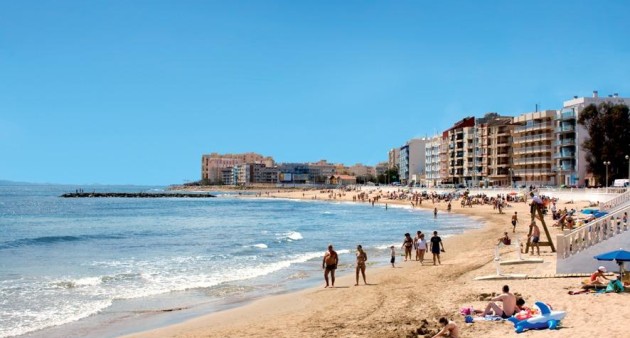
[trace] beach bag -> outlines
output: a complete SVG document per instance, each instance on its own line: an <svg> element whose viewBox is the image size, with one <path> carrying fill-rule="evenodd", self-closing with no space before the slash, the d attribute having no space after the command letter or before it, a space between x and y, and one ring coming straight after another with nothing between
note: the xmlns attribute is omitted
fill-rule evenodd
<svg viewBox="0 0 630 338"><path fill-rule="evenodd" d="M619 293L624 291L624 287L620 280L615 280L609 282L606 288L606 292L612 292Z"/></svg>

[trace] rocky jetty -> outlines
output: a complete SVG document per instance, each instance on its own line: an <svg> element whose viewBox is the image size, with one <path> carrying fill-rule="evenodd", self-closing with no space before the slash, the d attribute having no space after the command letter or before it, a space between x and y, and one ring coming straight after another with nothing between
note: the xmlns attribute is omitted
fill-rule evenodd
<svg viewBox="0 0 630 338"><path fill-rule="evenodd" d="M211 194L205 193L173 193L169 192L161 193L148 193L144 192L132 193L108 192L77 192L73 193L65 193L59 197L66 198L206 198L217 197Z"/></svg>

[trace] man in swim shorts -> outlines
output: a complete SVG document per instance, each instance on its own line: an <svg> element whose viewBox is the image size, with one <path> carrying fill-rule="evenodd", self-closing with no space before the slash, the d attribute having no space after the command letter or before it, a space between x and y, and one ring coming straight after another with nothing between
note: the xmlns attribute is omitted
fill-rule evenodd
<svg viewBox="0 0 630 338"><path fill-rule="evenodd" d="M503 293L500 295L491 299L491 302L487 306L483 314L484 316L493 314L502 318L506 319L510 317L515 313L516 309L516 298L513 294L509 292L509 285L504 285L502 289ZM502 307L499 307L497 304L493 303L498 301L502 301Z"/></svg>
<svg viewBox="0 0 630 338"><path fill-rule="evenodd" d="M325 254L323 260L322 267L324 270L324 275L326 284L325 288L329 287L329 279L328 275L331 274L331 282L332 282L330 286L334 287L335 279L335 271L337 267L338 261L338 256L332 245L328 245L328 250Z"/></svg>
<svg viewBox="0 0 630 338"><path fill-rule="evenodd" d="M517 212L514 212L514 216L513 214L511 221L513 228L513 233L515 233L516 223L517 225L518 220L517 216Z"/></svg>
<svg viewBox="0 0 630 338"><path fill-rule="evenodd" d="M530 226L532 228L531 233L532 250L530 254L531 255L535 254L534 253L534 246L537 250L537 255L540 256L540 249L539 245L540 235L540 230L536 223L532 222Z"/></svg>

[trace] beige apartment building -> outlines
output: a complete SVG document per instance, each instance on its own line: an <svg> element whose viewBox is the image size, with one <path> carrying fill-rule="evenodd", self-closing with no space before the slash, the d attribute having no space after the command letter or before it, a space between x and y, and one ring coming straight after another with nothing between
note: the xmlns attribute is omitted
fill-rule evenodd
<svg viewBox="0 0 630 338"><path fill-rule="evenodd" d="M222 170L227 168L231 168L237 165L247 163L260 163L265 164L266 167L273 167L275 163L272 157L265 157L257 153L249 152L250 153L234 154L222 154L214 153L202 155L201 178L202 180L206 180L212 183L223 183L225 174Z"/></svg>
<svg viewBox="0 0 630 338"><path fill-rule="evenodd" d="M511 142L511 135L513 127L512 122L513 117L503 116L499 116L496 114L488 114L483 118L477 120L477 138L480 146L475 155L478 156L480 151L481 157L478 165L480 177L479 185L488 186L509 186L511 179L509 171L511 167Z"/></svg>
<svg viewBox="0 0 630 338"><path fill-rule="evenodd" d="M392 148L388 153L388 169L391 169L398 166L399 165L400 149L398 148Z"/></svg>
<svg viewBox="0 0 630 338"><path fill-rule="evenodd" d="M513 132L513 143L512 147L513 155L512 176L517 185L556 185L554 167L554 163L553 154L555 149L554 140L556 110L544 110L544 111L525 113L513 118L514 127Z"/></svg>

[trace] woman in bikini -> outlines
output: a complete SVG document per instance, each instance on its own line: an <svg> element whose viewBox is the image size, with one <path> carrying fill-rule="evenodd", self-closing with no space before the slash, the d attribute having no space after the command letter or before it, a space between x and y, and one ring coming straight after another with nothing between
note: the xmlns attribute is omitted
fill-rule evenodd
<svg viewBox="0 0 630 338"><path fill-rule="evenodd" d="M405 261L407 261L407 259L411 260L412 258L413 240L410 235L409 233L405 233L405 238L403 242L401 248L405 249Z"/></svg>
<svg viewBox="0 0 630 338"><path fill-rule="evenodd" d="M357 245L356 260L356 282L355 286L359 286L359 272L361 272L363 278L364 284L366 284L367 285L365 273L366 267L367 255L363 250L361 245Z"/></svg>

